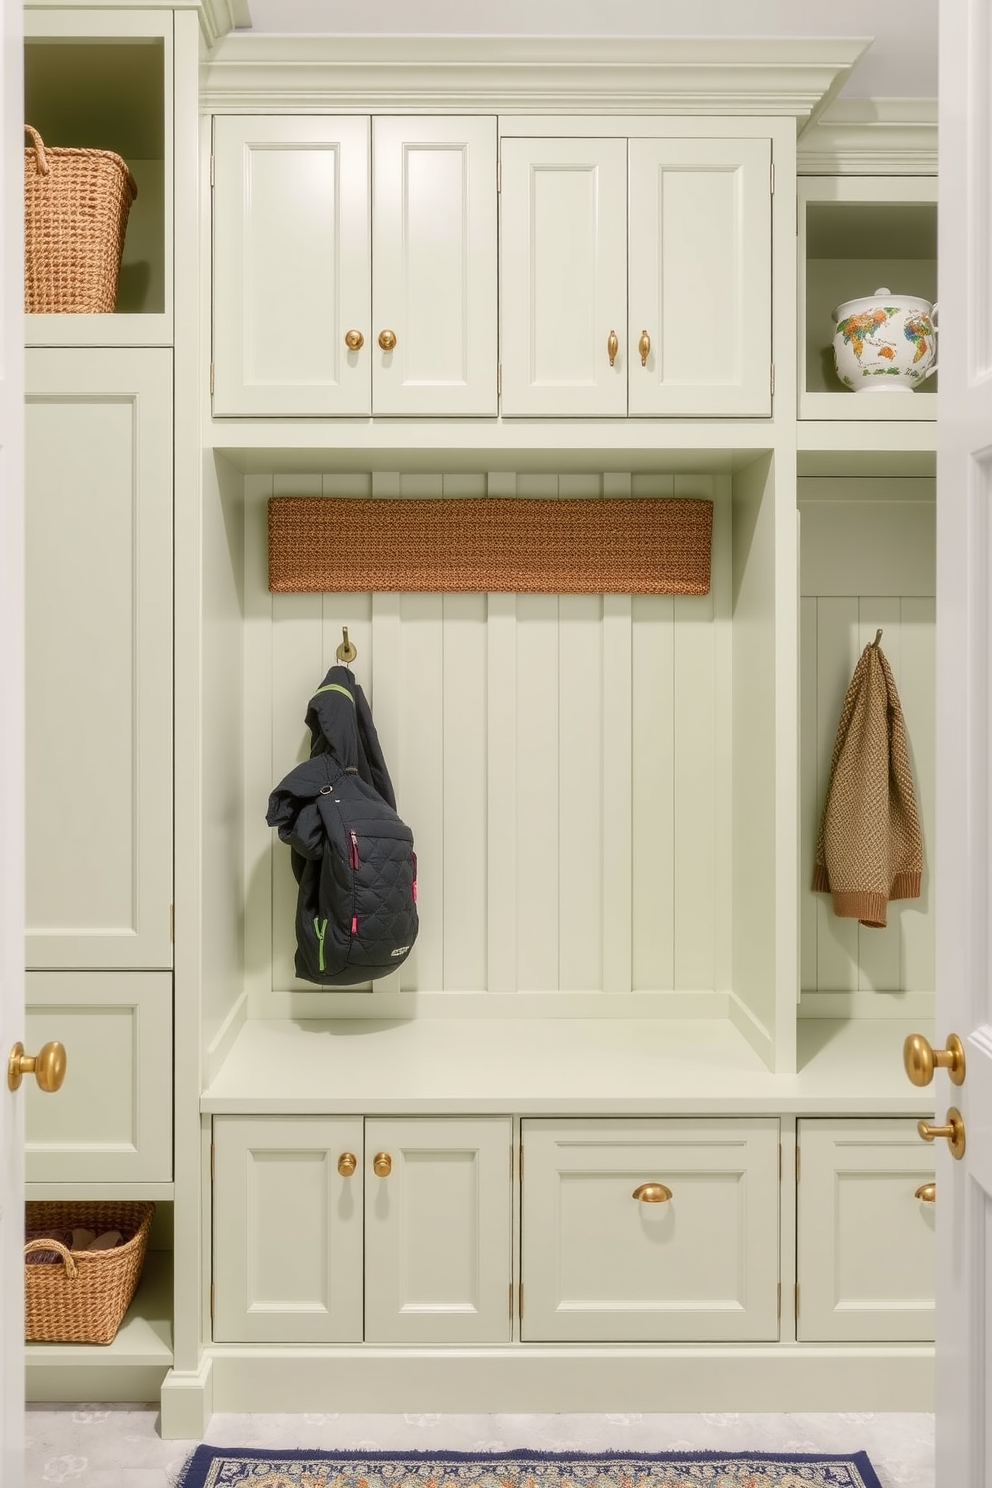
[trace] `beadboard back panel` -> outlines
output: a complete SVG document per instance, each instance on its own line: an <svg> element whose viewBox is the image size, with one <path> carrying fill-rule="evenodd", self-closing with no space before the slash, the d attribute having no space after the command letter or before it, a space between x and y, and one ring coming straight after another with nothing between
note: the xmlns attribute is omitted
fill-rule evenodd
<svg viewBox="0 0 992 1488"><path fill-rule="evenodd" d="M934 984L934 913L932 884L935 778L935 528L934 483L930 478L845 480L810 478L799 481L801 540L801 984L806 1012L885 1016L889 1011L917 1013L932 995ZM890 663L904 714L924 841L924 872L920 899L890 903L886 929L872 929L834 915L829 896L811 891L816 839L828 782L834 740L843 703L858 657L881 627L881 647Z"/></svg>
<svg viewBox="0 0 992 1488"><path fill-rule="evenodd" d="M562 994L712 993L730 988L730 905L723 866L730 859L730 479L722 476L409 476L366 474L353 477L246 477L246 572L247 962L250 1005L256 1015L327 1016L343 998L294 979L294 884L288 850L263 823L267 793L308 751L306 704L334 660L345 624L358 652L352 671L369 698L402 815L416 834L420 933L413 953L398 972L367 987L367 993ZM378 496L697 496L715 500L712 585L707 597L487 594L269 594L266 587L266 500L278 494Z"/></svg>

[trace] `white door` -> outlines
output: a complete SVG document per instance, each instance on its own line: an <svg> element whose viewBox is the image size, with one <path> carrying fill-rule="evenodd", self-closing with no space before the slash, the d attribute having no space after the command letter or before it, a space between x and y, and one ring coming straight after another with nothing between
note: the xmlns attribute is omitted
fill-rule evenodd
<svg viewBox="0 0 992 1488"><path fill-rule="evenodd" d="M4 788L3 829L0 833L0 1063L5 1069L11 1045L24 1039L23 940L23 660L23 369L22 362L23 308L22 255L23 251L22 14L21 0L3 0L0 34L0 95L2 103L3 148L0 157L0 445L0 695L3 699L3 725L0 729L0 777ZM23 1089L13 1094L4 1078L0 1084L0 1479L7 1488L21 1488L23 1473L24 1330L23 1325Z"/></svg>
<svg viewBox="0 0 992 1488"><path fill-rule="evenodd" d="M365 117L233 117L215 119L213 306L214 415L291 416L366 415L370 412L372 338L370 334L371 266L369 235L369 119Z"/></svg>
<svg viewBox="0 0 992 1488"><path fill-rule="evenodd" d="M372 407L377 416L495 416L497 412L497 297L496 118L384 118L373 119L372 148L373 218L373 305L371 325Z"/></svg>
<svg viewBox="0 0 992 1488"><path fill-rule="evenodd" d="M627 141L612 139L521 139L502 140L500 215L500 357L502 369L501 410L504 416L581 417L625 416L627 411L627 369L630 350L626 345L627 303Z"/></svg>
<svg viewBox="0 0 992 1488"><path fill-rule="evenodd" d="M628 375L630 415L655 416L769 416L771 412L771 151L768 139L630 139L629 144L629 286Z"/></svg>
<svg viewBox="0 0 992 1488"><path fill-rule="evenodd" d="M511 1125L508 1117L368 1119L365 1126L365 1343L410 1343L467 1344L506 1343L510 1340L511 1224Z"/></svg>
<svg viewBox="0 0 992 1488"><path fill-rule="evenodd" d="M964 1045L967 1074L959 1086L940 1068L933 1077L938 1124L952 1106L962 1113L966 1148L962 1160L954 1160L944 1139L937 1142L937 1488L977 1488L992 1482L992 1427L988 1407L992 1385L992 915L992 761L988 750L992 701L992 225L988 208L992 184L992 14L986 0L940 6L939 230L940 380L938 413L937 742L938 786L937 1036L959 1035Z"/></svg>

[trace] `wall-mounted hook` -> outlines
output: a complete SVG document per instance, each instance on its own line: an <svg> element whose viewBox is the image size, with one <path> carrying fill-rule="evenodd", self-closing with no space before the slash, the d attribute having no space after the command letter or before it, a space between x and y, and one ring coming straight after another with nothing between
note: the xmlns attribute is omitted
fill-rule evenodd
<svg viewBox="0 0 992 1488"><path fill-rule="evenodd" d="M882 628L878 628L875 638L871 645L873 649L877 649L883 634Z"/></svg>
<svg viewBox="0 0 992 1488"><path fill-rule="evenodd" d="M336 649L336 659L342 663L349 664L354 661L357 656L357 648L349 641L348 628L343 625L342 629L343 641Z"/></svg>

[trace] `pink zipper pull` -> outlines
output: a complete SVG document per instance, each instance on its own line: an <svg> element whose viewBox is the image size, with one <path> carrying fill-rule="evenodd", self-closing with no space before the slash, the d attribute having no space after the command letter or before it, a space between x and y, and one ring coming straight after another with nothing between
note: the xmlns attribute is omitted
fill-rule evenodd
<svg viewBox="0 0 992 1488"><path fill-rule="evenodd" d="M360 864L357 834L354 829L350 829L350 865L353 870L357 870Z"/></svg>
<svg viewBox="0 0 992 1488"><path fill-rule="evenodd" d="M414 905L417 901L417 856L415 851L411 851L412 871L412 898Z"/></svg>
<svg viewBox="0 0 992 1488"><path fill-rule="evenodd" d="M351 927L351 932L352 936L357 936L358 929L358 925L357 916L353 916Z"/></svg>

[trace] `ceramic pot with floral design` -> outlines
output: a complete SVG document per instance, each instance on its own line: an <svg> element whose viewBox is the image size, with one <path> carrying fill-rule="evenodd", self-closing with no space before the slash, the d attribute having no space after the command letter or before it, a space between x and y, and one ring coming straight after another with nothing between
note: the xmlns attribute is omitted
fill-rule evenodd
<svg viewBox="0 0 992 1488"><path fill-rule="evenodd" d="M833 313L836 326L833 343L835 363L838 375L845 386L857 392L901 391L910 392L936 370L936 340L937 306L919 297L895 294L882 286L872 296L848 301L838 306Z"/></svg>

